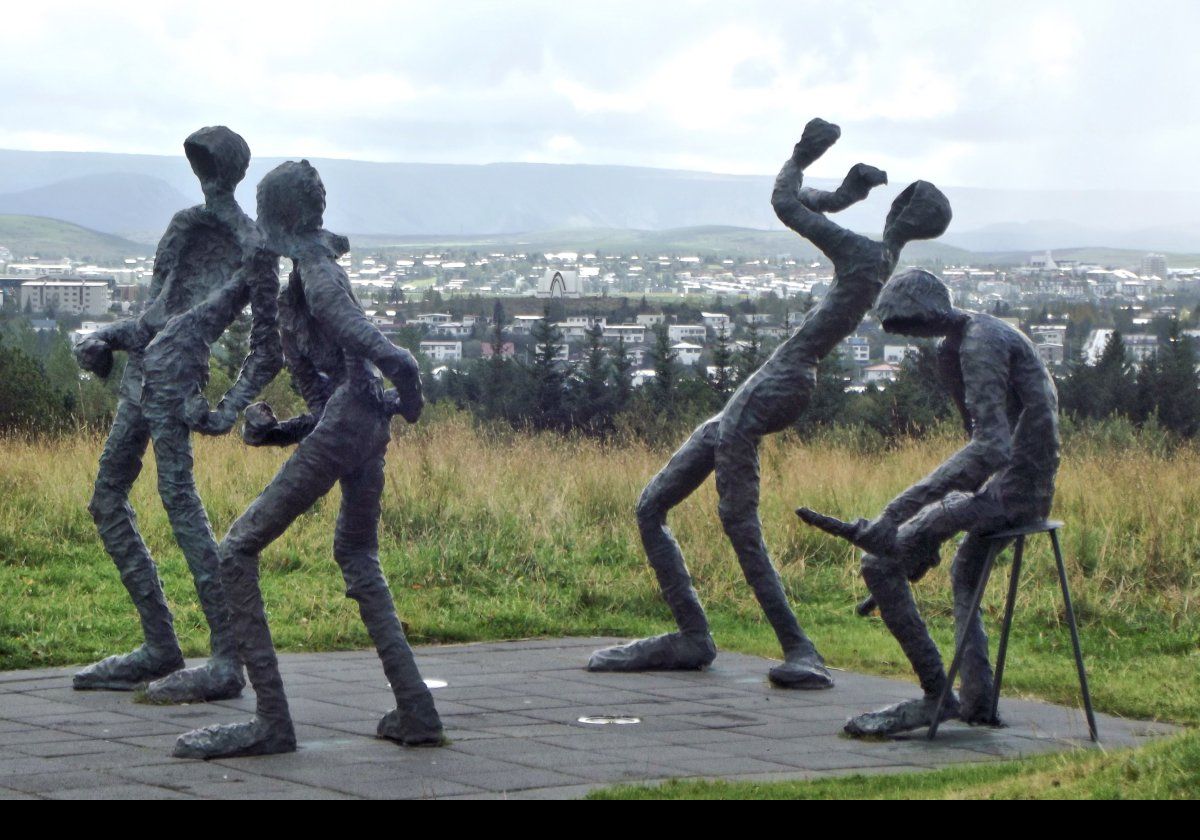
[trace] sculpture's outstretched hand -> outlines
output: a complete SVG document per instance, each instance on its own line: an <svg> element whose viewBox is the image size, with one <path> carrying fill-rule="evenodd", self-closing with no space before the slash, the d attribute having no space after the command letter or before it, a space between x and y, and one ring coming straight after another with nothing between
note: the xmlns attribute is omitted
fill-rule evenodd
<svg viewBox="0 0 1200 840"><path fill-rule="evenodd" d="M242 430L242 438L245 443L251 446L263 446L268 445L268 435L279 428L279 423L270 405L264 402L256 402L245 409L244 416L244 424Z"/></svg>
<svg viewBox="0 0 1200 840"><path fill-rule="evenodd" d="M412 424L418 421L424 405L424 401L419 367L414 357L406 351L397 356L395 369L384 372L396 387L385 392L385 404L391 413L403 416L408 423Z"/></svg>
<svg viewBox="0 0 1200 840"><path fill-rule="evenodd" d="M107 378L111 373L114 361L113 351L110 345L102 339L92 336L87 336L74 345L73 350L80 367L102 378Z"/></svg>
<svg viewBox="0 0 1200 840"><path fill-rule="evenodd" d="M185 400L184 411L184 419L189 428L202 434L215 436L225 434L232 429L236 421L236 413L220 406L215 410L210 410L210 404L203 394L196 392Z"/></svg>

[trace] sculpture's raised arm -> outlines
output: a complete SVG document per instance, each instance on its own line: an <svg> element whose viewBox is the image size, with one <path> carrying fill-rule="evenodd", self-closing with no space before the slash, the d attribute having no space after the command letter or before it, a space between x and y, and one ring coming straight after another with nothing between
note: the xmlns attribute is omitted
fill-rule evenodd
<svg viewBox="0 0 1200 840"><path fill-rule="evenodd" d="M776 179L772 195L772 206L779 220L818 247L827 257L836 262L851 255L861 247L866 238L847 230L826 218L823 213L840 211L866 198L872 188L887 183L886 173L874 167L860 163L853 166L837 190L827 191L803 186L803 174L806 168L832 146L840 135L839 127L818 118L806 124L801 140L795 145L792 156L785 162Z"/></svg>

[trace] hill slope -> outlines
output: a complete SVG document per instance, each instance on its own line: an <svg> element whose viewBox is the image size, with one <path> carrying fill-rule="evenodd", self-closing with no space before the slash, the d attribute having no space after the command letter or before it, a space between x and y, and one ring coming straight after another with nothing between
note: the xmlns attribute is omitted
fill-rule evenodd
<svg viewBox="0 0 1200 840"><path fill-rule="evenodd" d="M153 253L153 247L89 229L62 220L30 216L0 214L0 244L8 248L16 259L34 256L49 259L64 257L81 260L110 262L133 256Z"/></svg>

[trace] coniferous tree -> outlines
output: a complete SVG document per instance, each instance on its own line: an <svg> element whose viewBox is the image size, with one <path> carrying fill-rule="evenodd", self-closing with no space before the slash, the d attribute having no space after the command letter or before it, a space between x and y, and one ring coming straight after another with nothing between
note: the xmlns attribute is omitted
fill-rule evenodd
<svg viewBox="0 0 1200 840"><path fill-rule="evenodd" d="M603 328L597 323L587 330L588 348L579 376L579 385L574 395L574 424L589 434L597 435L607 432L611 426L613 412L610 383L610 365L603 343Z"/></svg>
<svg viewBox="0 0 1200 840"><path fill-rule="evenodd" d="M712 353L712 360L715 371L710 381L715 397L714 401L718 408L723 406L733 389L736 372L734 368L734 357L726 329L719 329L717 334Z"/></svg>
<svg viewBox="0 0 1200 840"><path fill-rule="evenodd" d="M762 365L762 350L757 323L751 318L747 328L747 335L746 344L741 350L738 360L738 368L739 382L745 380Z"/></svg>
<svg viewBox="0 0 1200 840"><path fill-rule="evenodd" d="M533 325L532 336L535 342L535 352L531 370L533 393L533 425L539 429L566 430L567 418L565 394L566 378L558 357L562 346L562 332L549 319L548 309L545 316Z"/></svg>
<svg viewBox="0 0 1200 840"><path fill-rule="evenodd" d="M484 416L490 419L500 419L506 416L503 406L507 382L506 360L503 354L505 314L502 303L497 299L494 306L490 339L492 354L484 364L481 399Z"/></svg>
<svg viewBox="0 0 1200 840"><path fill-rule="evenodd" d="M1197 356L1190 337L1184 336L1177 322L1169 329L1167 341L1162 343L1158 352L1143 362L1137 378L1137 420L1144 423L1154 416L1164 428L1185 437L1193 437L1200 428L1200 385L1196 371Z"/></svg>
<svg viewBox="0 0 1200 840"><path fill-rule="evenodd" d="M661 412L672 417L676 411L675 401L679 373L676 353L672 348L667 325L663 323L654 327L655 340L652 352L654 363L655 376L649 392L652 396L655 407Z"/></svg>
<svg viewBox="0 0 1200 840"><path fill-rule="evenodd" d="M610 367L612 379L612 410L614 415L623 411L628 407L632 392L632 374L633 362L627 351L623 336L620 336L612 355Z"/></svg>

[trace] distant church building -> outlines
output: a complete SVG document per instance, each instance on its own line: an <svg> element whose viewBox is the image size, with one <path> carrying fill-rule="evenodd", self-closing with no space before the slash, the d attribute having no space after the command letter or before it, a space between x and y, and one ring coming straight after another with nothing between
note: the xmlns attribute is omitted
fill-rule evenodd
<svg viewBox="0 0 1200 840"><path fill-rule="evenodd" d="M556 297L569 298L578 298L582 297L578 271L573 270L567 271L550 268L546 270L539 283L536 294L537 298L552 298Z"/></svg>

